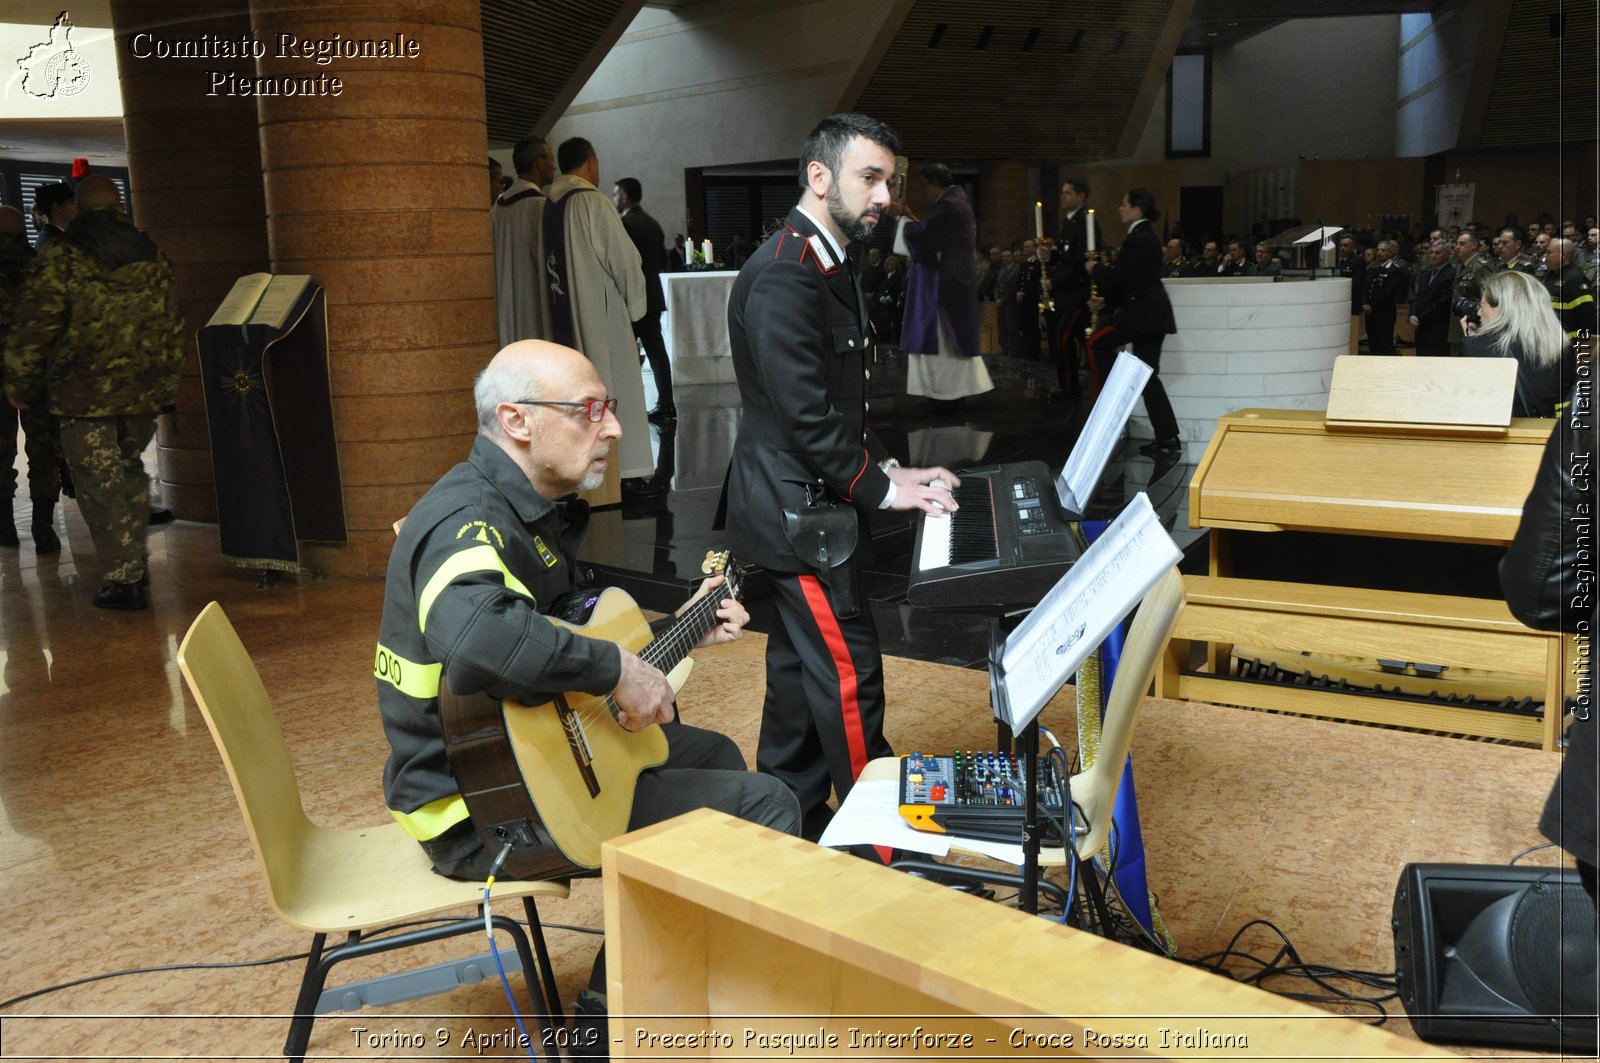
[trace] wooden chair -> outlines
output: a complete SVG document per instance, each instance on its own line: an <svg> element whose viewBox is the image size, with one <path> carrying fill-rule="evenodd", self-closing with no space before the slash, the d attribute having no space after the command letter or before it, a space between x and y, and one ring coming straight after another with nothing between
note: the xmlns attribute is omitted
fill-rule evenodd
<svg viewBox="0 0 1600 1063"><path fill-rule="evenodd" d="M212 602L195 618L178 651L178 663L224 761L274 910L287 922L314 935L283 1054L294 1061L302 1059L318 1012L345 1009L352 993L375 983L371 980L325 990L330 969L342 961L457 936L485 932L481 911L483 884L453 880L434 874L421 847L392 820L368 828L336 830L319 826L307 819L281 727L257 670L218 602ZM507 881L494 884L495 899L522 899L530 934L505 915L493 915L492 923L513 939L536 1016L547 1035L560 1019L559 998L534 898L568 896L566 881ZM382 928L470 905L480 905L478 913L411 931L371 936ZM393 992L384 1002L423 996L452 987L457 982L435 967L429 987L402 996ZM329 933L345 934L345 942L325 951L325 939ZM537 967L529 946L530 935L537 954Z"/></svg>
<svg viewBox="0 0 1600 1063"><path fill-rule="evenodd" d="M1083 815L1075 845L1079 858L1089 859L1102 848L1109 834L1116 795L1131 744L1133 731L1155 671L1185 603L1183 579L1175 567L1162 576L1145 595L1125 639L1102 722L1099 750L1094 764L1070 778L1071 798Z"/></svg>

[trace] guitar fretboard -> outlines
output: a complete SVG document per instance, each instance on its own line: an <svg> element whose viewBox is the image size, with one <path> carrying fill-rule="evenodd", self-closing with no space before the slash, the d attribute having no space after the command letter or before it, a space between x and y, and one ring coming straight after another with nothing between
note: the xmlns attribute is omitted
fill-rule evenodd
<svg viewBox="0 0 1600 1063"><path fill-rule="evenodd" d="M671 672L718 622L717 613L722 601L738 594L737 582L730 573L727 583L704 597L695 601L665 630L640 651L639 657L664 673ZM614 719L620 714L620 708L608 694L604 700Z"/></svg>

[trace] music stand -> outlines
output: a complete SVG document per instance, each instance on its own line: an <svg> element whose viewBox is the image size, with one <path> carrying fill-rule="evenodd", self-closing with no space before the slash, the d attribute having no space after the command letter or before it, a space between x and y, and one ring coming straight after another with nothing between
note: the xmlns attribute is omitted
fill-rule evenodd
<svg viewBox="0 0 1600 1063"><path fill-rule="evenodd" d="M989 660L991 706L996 719L1008 726L1023 744L1023 872L1018 881L1020 908L1037 914L1041 833L1038 808L1038 731L1034 720L1114 627L1124 619L1182 555L1158 520L1146 494L1141 493L1024 618L991 622ZM1069 796L1063 807L1066 821L1062 842L1070 860L1079 859L1075 842L1078 830ZM975 876L949 875L943 865L932 864L940 875L970 880ZM1008 881L1005 877L988 874L984 881ZM1069 899L1055 887L1064 909ZM1001 623L1012 624L1002 637ZM1103 923L1107 918L1099 901Z"/></svg>

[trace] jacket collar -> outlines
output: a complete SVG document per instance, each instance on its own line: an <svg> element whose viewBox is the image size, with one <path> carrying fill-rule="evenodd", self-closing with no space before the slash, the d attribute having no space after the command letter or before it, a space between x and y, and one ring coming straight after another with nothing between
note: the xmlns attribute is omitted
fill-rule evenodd
<svg viewBox="0 0 1600 1063"><path fill-rule="evenodd" d="M479 435L475 440L468 460L490 484L510 502L521 520L530 526L546 516L556 508L556 503L546 498L536 491L521 468L499 445L485 436Z"/></svg>
<svg viewBox="0 0 1600 1063"><path fill-rule="evenodd" d="M799 229L809 237L815 237L821 241L832 258L831 263L825 261L824 265L830 269L845 262L845 251L824 225L809 212L797 204L791 212L790 219L791 227ZM793 224L793 219L797 213L808 225L809 231Z"/></svg>

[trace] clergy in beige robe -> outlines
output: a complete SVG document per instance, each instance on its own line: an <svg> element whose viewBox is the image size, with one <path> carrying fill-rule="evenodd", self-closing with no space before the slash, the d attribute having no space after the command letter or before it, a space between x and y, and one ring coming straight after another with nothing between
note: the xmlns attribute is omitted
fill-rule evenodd
<svg viewBox="0 0 1600 1063"><path fill-rule="evenodd" d="M631 324L647 311L647 291L639 253L631 241L610 198L597 190L598 162L590 148L587 160L575 166L570 159L558 156L566 171L547 187L546 211L558 209L566 198L563 223L574 346L593 362L610 396L618 399L617 416L624 431L618 446L619 475L623 478L650 477L654 470L638 351ZM570 141L561 144L561 153L567 153Z"/></svg>
<svg viewBox="0 0 1600 1063"><path fill-rule="evenodd" d="M502 347L522 339L548 339L549 327L545 285L539 245L540 221L546 198L540 189L528 180L519 178L497 198L491 210L499 339Z"/></svg>

